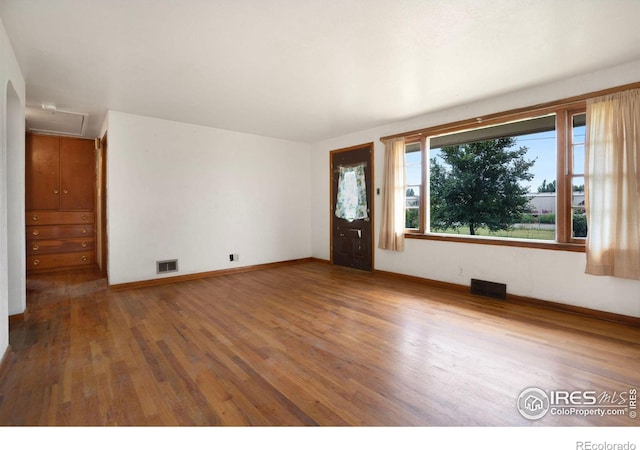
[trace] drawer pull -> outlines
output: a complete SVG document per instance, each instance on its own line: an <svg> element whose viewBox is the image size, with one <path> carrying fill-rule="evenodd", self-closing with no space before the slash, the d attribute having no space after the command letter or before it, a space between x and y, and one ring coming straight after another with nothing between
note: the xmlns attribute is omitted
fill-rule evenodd
<svg viewBox="0 0 640 450"><path fill-rule="evenodd" d="M69 191L65 189L63 189L63 193L66 194L68 194Z"/></svg>
<svg viewBox="0 0 640 450"><path fill-rule="evenodd" d="M34 221L38 221L39 220L39 216L36 214L35 213L32 217L33 222Z"/></svg>
<svg viewBox="0 0 640 450"><path fill-rule="evenodd" d="M33 265L36 266L40 264L40 260L36 259L33 261Z"/></svg>
<svg viewBox="0 0 640 450"><path fill-rule="evenodd" d="M59 194L59 190L58 189L54 189L53 192L55 194Z"/></svg>
<svg viewBox="0 0 640 450"><path fill-rule="evenodd" d="M85 248L87 247L87 243L86 242L82 242L81 245L84 249Z"/></svg>
<svg viewBox="0 0 640 450"><path fill-rule="evenodd" d="M82 261L87 261L88 257L87 259L87 256L82 255L84 256L81 257Z"/></svg>
<svg viewBox="0 0 640 450"><path fill-rule="evenodd" d="M82 234L87 234L87 229L84 229L84 227L81 231Z"/></svg>
<svg viewBox="0 0 640 450"><path fill-rule="evenodd" d="M32 247L32 248L34 251L38 251L40 247L38 246L40 245L34 244Z"/></svg>
<svg viewBox="0 0 640 450"><path fill-rule="evenodd" d="M40 231L36 229L32 231L32 235L37 236L41 233L38 232Z"/></svg>
<svg viewBox="0 0 640 450"><path fill-rule="evenodd" d="M87 215L85 214L84 213L81 217L82 220L87 220Z"/></svg>

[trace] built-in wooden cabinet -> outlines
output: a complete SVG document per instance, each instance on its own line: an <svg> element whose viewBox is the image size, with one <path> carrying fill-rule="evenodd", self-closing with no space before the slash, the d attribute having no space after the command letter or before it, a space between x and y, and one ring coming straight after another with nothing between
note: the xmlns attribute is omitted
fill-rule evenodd
<svg viewBox="0 0 640 450"><path fill-rule="evenodd" d="M27 271L56 270L94 265L96 261L95 256L95 184L96 177L95 150L94 140L32 134L28 134L26 142L26 231Z"/></svg>

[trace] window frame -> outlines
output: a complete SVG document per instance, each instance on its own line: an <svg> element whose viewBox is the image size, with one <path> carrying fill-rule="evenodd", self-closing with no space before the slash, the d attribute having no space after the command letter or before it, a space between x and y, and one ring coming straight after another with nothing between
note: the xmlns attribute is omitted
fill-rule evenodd
<svg viewBox="0 0 640 450"><path fill-rule="evenodd" d="M405 229L405 238L508 246L584 252L586 238L572 238L572 210L573 162L572 122L573 115L586 113L586 99L568 104L561 104L538 108L525 109L515 112L492 115L484 118L480 117L450 124L423 129L414 134L405 137L405 146L419 142L422 162L422 188L420 194L419 229ZM471 130L475 128L491 126L538 117L555 113L556 121L556 237L554 241L547 241L498 237L462 236L426 231L429 223L429 189L430 183L428 141L429 137Z"/></svg>

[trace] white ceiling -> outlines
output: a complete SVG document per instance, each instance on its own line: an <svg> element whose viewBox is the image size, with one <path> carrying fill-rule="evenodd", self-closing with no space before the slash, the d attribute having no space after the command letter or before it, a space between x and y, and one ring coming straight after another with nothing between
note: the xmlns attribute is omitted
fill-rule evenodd
<svg viewBox="0 0 640 450"><path fill-rule="evenodd" d="M372 127L460 104L640 59L640 0L0 0L0 13L27 84L27 105L55 104L61 110L90 114L84 135L96 138L108 109L191 123L309 142Z"/></svg>

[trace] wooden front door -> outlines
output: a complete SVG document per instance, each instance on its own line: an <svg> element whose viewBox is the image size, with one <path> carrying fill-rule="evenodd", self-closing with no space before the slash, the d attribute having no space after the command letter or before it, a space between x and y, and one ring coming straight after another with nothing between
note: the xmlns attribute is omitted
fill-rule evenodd
<svg viewBox="0 0 640 450"><path fill-rule="evenodd" d="M368 271L373 270L373 206L372 185L373 163L373 143L358 146L331 152L331 221L332 225L331 238L331 257L332 263Z"/></svg>

